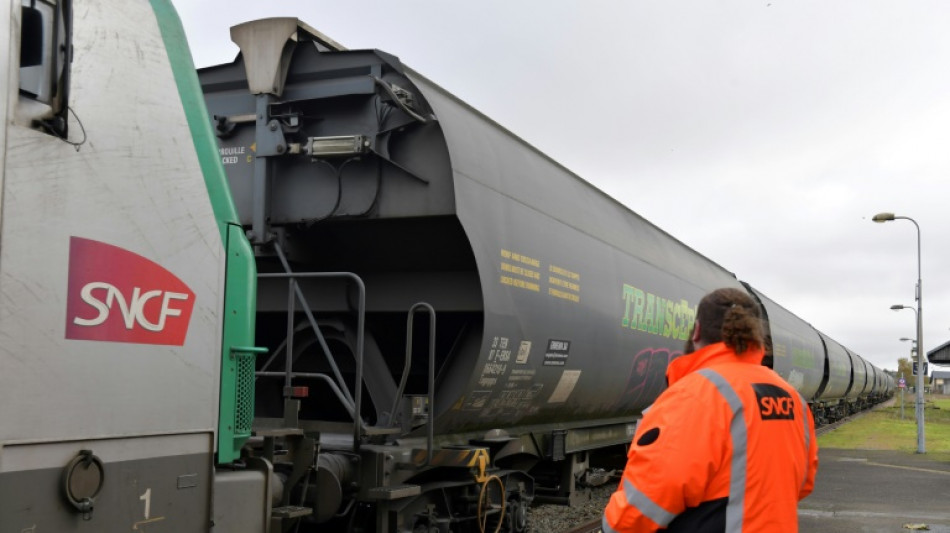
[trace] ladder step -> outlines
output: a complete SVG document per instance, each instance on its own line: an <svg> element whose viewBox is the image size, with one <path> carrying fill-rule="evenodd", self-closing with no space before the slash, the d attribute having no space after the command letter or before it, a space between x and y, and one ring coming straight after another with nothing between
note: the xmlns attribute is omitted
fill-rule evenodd
<svg viewBox="0 0 950 533"><path fill-rule="evenodd" d="M384 487L377 487L370 490L368 494L371 499L380 500L394 500L419 495L422 493L420 485L407 485L399 485Z"/></svg>
<svg viewBox="0 0 950 533"><path fill-rule="evenodd" d="M370 427L364 427L364 434L368 436L393 435L396 435L402 432L401 428L383 427L372 426Z"/></svg>
<svg viewBox="0 0 950 533"><path fill-rule="evenodd" d="M310 515L313 513L313 509L308 507L290 506L272 508L272 516L284 519L297 518Z"/></svg>
<svg viewBox="0 0 950 533"><path fill-rule="evenodd" d="M302 436L305 434L301 428L268 428L266 429L256 429L252 431L253 436L268 437Z"/></svg>

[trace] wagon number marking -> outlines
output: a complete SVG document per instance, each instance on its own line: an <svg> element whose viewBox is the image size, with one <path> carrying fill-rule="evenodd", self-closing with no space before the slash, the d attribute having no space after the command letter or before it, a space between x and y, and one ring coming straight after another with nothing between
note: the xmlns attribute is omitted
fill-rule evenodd
<svg viewBox="0 0 950 533"><path fill-rule="evenodd" d="M139 526L154 522L163 521L165 517L150 518L151 492L151 488L148 488L139 498L139 500L144 501L144 516L145 520L134 523L132 529L136 531L139 530Z"/></svg>
<svg viewBox="0 0 950 533"><path fill-rule="evenodd" d="M145 502L144 517L148 521L150 514L150 508L151 490L149 487L140 497L139 499Z"/></svg>

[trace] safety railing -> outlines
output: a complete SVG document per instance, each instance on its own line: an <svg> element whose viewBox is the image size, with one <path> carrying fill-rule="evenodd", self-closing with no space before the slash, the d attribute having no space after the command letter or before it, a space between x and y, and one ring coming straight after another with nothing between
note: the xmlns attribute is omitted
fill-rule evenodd
<svg viewBox="0 0 950 533"><path fill-rule="evenodd" d="M427 390L428 416L426 421L427 429L427 450L425 466L429 464L434 442L434 400L436 325L436 316L434 308L430 304L423 302L415 303L410 309L407 316L406 350L403 374L390 412L390 418L393 422L398 404L402 397L411 367L411 362L413 349L414 317L417 311L424 310L429 314L429 338Z"/></svg>
<svg viewBox="0 0 950 533"><path fill-rule="evenodd" d="M255 374L258 378L284 378L283 397L290 398L293 394L293 378L317 379L326 383L332 392L353 419L354 450L358 449L361 440L368 430L361 417L364 367L365 305L365 284L358 275L348 272L292 272L280 246L275 244L274 248L286 272L257 274L259 279L286 279L288 283L287 306L287 334L285 340L278 346ZM355 285L358 291L356 344L354 356L355 360L355 375L352 393L329 347L299 282L304 279L343 279ZM390 410L388 425L393 428L396 423L396 413L403 395L410 372L414 341L414 318L417 312L424 311L429 315L427 394L428 409L427 426L427 457L431 455L434 444L434 412L436 328L436 312L429 303L419 302L410 307L407 318L406 351L404 369ZM295 319L298 303L324 355L333 376L322 373L294 371L294 339L299 332L308 329L307 325L295 326ZM267 369L284 352L284 371L271 371Z"/></svg>
<svg viewBox="0 0 950 533"><path fill-rule="evenodd" d="M283 372L270 372L266 370L280 352L279 346L256 374L259 377L284 377L284 397L289 398L292 394L292 381L294 377L303 377L320 379L330 384L331 389L354 420L353 432L354 450L358 449L365 427L361 418L363 369L363 353L365 322L365 285L358 275L348 272L312 272L298 273L292 272L281 247L275 243L274 249L284 268L285 273L258 273L258 279L288 279L287 320L287 335L284 346L285 363ZM312 309L298 283L298 279L346 279L358 288L356 349L355 347L355 374L353 392L351 395L348 387L313 314ZM324 374L316 373L294 373L293 368L294 316L298 300L310 326L320 345L336 381Z"/></svg>

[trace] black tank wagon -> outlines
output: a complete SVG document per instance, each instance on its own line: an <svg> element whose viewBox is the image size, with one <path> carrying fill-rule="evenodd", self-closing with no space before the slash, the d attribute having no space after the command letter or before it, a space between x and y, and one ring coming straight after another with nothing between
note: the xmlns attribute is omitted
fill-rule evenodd
<svg viewBox="0 0 950 533"><path fill-rule="evenodd" d="M745 283L745 287L761 304L766 325L768 364L787 381L794 386L810 404L818 424L833 422L888 398L893 394L894 381L892 377L836 342L764 295L753 287Z"/></svg>
<svg viewBox="0 0 950 533"><path fill-rule="evenodd" d="M330 523L340 530L524 530L524 508L539 498L570 503L584 496L584 486L606 478L590 464L590 451L629 442L635 420L664 387L667 362L683 352L700 296L717 287L744 287L735 276L667 234L386 53L375 50L348 51L295 19L270 19L233 27L231 36L243 51L233 63L201 69L199 76L236 206L258 256L257 343L269 350L256 363L254 436L244 453L268 459L285 488L279 498L280 509L303 508L298 515L286 510L285 522ZM775 354L776 369L816 401L825 389L846 398L871 387L840 389L837 361L830 364L824 335L753 290L769 316L773 339L787 351Z"/></svg>

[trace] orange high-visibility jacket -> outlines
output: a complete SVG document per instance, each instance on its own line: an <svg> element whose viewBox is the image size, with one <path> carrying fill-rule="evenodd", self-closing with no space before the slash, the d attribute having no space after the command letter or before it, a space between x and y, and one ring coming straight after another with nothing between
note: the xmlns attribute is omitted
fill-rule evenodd
<svg viewBox="0 0 950 533"><path fill-rule="evenodd" d="M761 365L763 351L750 349L738 356L723 343L715 343L672 361L667 370L669 386L645 413L636 430L621 483L604 510L603 533L624 533L658 531L725 532L798 532L797 502L812 492L818 462L814 423L809 407L800 394L771 369Z"/></svg>

